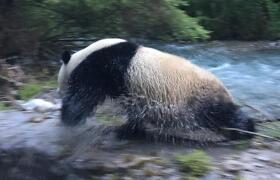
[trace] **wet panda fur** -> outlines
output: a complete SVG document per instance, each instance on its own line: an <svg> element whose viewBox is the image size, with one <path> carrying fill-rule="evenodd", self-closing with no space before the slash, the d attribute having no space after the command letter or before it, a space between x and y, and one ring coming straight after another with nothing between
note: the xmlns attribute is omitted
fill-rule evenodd
<svg viewBox="0 0 280 180"><path fill-rule="evenodd" d="M123 109L126 111L128 118L127 122L122 126L123 132L129 136L136 134L139 132L145 132L145 128L150 127L158 128L161 132L169 129L184 128L187 132L194 131L201 128L208 128L216 132L221 133L231 139L237 139L250 138L253 136L237 132L228 132L223 130L224 127L233 128L237 128L248 131L255 131L253 120L247 117L235 103L232 97L221 81L216 78L212 73L193 64L189 61L183 58L151 48L143 46L121 39L102 39L79 51L71 55L67 50L62 55L62 59L63 63L58 76L59 88L63 95L61 114L61 119L64 124L73 126L84 120L87 117L93 114L96 106L103 103L106 98L110 98L119 102Z"/></svg>

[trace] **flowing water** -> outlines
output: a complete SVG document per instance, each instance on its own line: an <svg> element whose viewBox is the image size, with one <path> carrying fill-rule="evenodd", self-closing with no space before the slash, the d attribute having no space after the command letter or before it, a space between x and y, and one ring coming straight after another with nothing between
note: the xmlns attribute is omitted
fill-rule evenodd
<svg viewBox="0 0 280 180"><path fill-rule="evenodd" d="M182 56L190 60L194 63L211 71L221 79L239 103L251 106L261 111L263 115L264 115L271 119L280 117L280 49L279 42L240 42L236 41L230 42L225 42L215 41L217 42L201 43L187 45L177 44L168 44L148 43L150 46L172 53Z"/></svg>

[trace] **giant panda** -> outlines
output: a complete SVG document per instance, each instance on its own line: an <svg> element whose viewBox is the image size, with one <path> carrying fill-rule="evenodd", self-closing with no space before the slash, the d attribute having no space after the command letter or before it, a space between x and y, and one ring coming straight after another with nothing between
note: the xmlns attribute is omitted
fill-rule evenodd
<svg viewBox="0 0 280 180"><path fill-rule="evenodd" d="M121 39L112 38L99 40L85 48L71 55L68 51L63 52L62 57L62 65L58 74L59 90L62 96L61 120L66 125L73 126L85 121L88 116L93 115L97 105L102 104L106 98L114 99L125 110L128 118L126 122L121 127L121 132L130 136L138 132L144 132L146 128L151 127L160 129L160 132L170 129L183 128L188 132L203 128L208 128L225 136L230 139L235 139L252 138L250 134L234 131L225 131L224 128L236 128L246 131L255 132L255 126L253 120L243 113L221 81L208 71L201 68L193 64L189 61L181 57L140 45Z"/></svg>

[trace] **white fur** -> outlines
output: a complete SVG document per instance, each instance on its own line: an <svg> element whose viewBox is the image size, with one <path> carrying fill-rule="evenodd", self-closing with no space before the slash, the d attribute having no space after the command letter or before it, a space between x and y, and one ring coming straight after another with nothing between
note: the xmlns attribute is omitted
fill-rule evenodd
<svg viewBox="0 0 280 180"><path fill-rule="evenodd" d="M186 104L193 96L198 98L205 96L213 95L221 93L224 97L230 101L233 101L226 89L223 85L213 74L208 71L198 67L186 59L150 48L144 47L140 47L132 60L131 65L128 71L128 78L130 85L130 93L145 97L150 101L155 101L166 104Z"/></svg>

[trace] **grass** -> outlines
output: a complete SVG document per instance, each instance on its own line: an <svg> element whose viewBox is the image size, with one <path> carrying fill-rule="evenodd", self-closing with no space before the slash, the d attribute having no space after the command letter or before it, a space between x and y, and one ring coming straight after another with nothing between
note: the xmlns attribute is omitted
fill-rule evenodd
<svg viewBox="0 0 280 180"><path fill-rule="evenodd" d="M19 98L22 100L27 100L34 96L35 95L43 91L44 88L39 84L38 84L28 83L30 84L26 84L21 87L20 88L18 91Z"/></svg>
<svg viewBox="0 0 280 180"><path fill-rule="evenodd" d="M7 110L11 108L6 104L7 103L2 102L0 102L0 111Z"/></svg>
<svg viewBox="0 0 280 180"><path fill-rule="evenodd" d="M27 100L38 94L44 90L49 89L51 89L57 87L57 82L54 80L50 80L42 82L28 83L24 85L19 88L18 93L19 99L23 100Z"/></svg>
<svg viewBox="0 0 280 180"><path fill-rule="evenodd" d="M211 157L207 155L204 151L198 150L196 150L191 153L185 154L176 155L175 160L179 163L180 167L180 170L185 173L187 173L185 177L188 178L192 178L199 177L204 175L210 170L211 162Z"/></svg>

